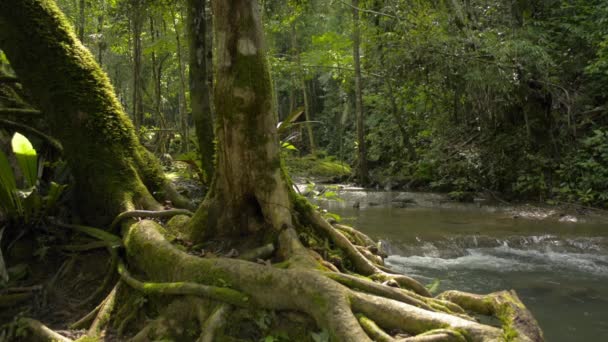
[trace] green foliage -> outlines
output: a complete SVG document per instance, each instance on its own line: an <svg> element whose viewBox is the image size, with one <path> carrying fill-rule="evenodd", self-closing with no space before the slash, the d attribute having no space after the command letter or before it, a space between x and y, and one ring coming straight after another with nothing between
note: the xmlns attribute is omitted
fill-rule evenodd
<svg viewBox="0 0 608 342"><path fill-rule="evenodd" d="M580 202L584 204L608 207L608 130L603 130L597 129L592 132L591 135L583 139L578 149L574 150L567 156L557 172L560 178L560 183L556 190L558 199L571 202Z"/></svg>
<svg viewBox="0 0 608 342"><path fill-rule="evenodd" d="M350 176L351 172L351 168L346 164L337 160L334 156L323 156L318 154L316 155L309 155L299 158L300 157L287 156L286 161L287 168L290 174L296 176L301 176L328 179L339 179Z"/></svg>
<svg viewBox="0 0 608 342"><path fill-rule="evenodd" d="M19 188L16 181L14 173L10 166L7 156L0 150L0 208L7 216L8 220L14 223L29 224L35 224L46 215L49 215L55 207L59 198L66 187L65 185L60 185L54 182L49 183L44 196L41 192L40 180L39 176L38 157L36 152L29 140L19 133L15 133L12 140L12 148L20 168L24 176L24 182L27 188Z"/></svg>

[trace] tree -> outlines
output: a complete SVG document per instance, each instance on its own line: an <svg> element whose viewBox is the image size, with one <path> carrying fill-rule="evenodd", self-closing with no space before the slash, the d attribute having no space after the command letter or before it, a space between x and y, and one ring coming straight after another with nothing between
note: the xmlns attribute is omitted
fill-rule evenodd
<svg viewBox="0 0 608 342"><path fill-rule="evenodd" d="M210 99L210 79L209 74L211 49L209 36L208 32L212 29L208 25L210 16L206 11L207 0L188 0L187 18L189 50L190 94L191 106L202 163L203 168L209 181L214 171L214 158L215 154L212 113Z"/></svg>
<svg viewBox="0 0 608 342"><path fill-rule="evenodd" d="M367 158L365 136L365 128L363 102L360 55L360 30L359 5L359 0L352 0L353 30L353 50L355 89L355 112L356 120L357 142L357 176L360 183L364 185L367 185L369 181L369 173L367 163Z"/></svg>
<svg viewBox="0 0 608 342"><path fill-rule="evenodd" d="M524 341L542 341L542 334L536 323L513 292L502 292L481 296L451 291L434 298L421 284L411 278L386 271L369 238L351 227L332 226L305 200L297 196L281 166L271 86L257 1L239 0L213 0L214 23L218 50L215 91L217 151L217 166L213 184L207 197L192 219L176 216L163 228L153 220L125 221L122 226L124 253L127 263L119 262L120 281L100 307L89 334L96 335L107 322L119 293L142 292L159 305L170 303L157 319L145 327L135 338L162 338L175 331L185 334L197 334L202 325L201 340L212 340L215 334L230 334L217 329L226 323L231 307L296 311L311 316L317 326L326 330L331 340L344 341L393 340L384 330L400 329L414 336L412 341L449 340L496 341L506 336ZM82 203L88 207L126 216L146 216L150 213L132 212L133 208L158 209L147 187L163 185L155 160L139 145L133 128L115 99L108 81L89 52L81 46L52 0L14 0L0 2L0 43L23 84L32 94L65 148L66 155L82 191L89 197L104 199ZM220 239L240 251L241 259L218 257L203 258L189 254L172 244L167 238L174 234L196 243ZM502 329L478 323L465 310L498 317L503 323ZM276 265L264 265L244 260L274 253ZM127 266L148 279L144 283L127 272ZM192 321L201 321L194 329L182 329ZM36 62L42 55L49 60L43 66ZM322 250L326 259L304 245ZM363 278L348 274L359 273Z"/></svg>

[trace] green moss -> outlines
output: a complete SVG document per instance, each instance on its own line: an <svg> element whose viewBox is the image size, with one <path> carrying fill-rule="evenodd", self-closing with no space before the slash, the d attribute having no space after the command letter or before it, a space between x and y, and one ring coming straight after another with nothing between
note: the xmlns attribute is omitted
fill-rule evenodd
<svg viewBox="0 0 608 342"><path fill-rule="evenodd" d="M333 156L320 158L314 155L309 155L301 158L291 157L286 158L286 162L287 168L290 174L303 177L313 177L326 179L329 178L331 179L336 178L341 179L350 176L352 173L351 167L346 164L338 161Z"/></svg>
<svg viewBox="0 0 608 342"><path fill-rule="evenodd" d="M76 181L76 202L80 204L84 215L89 221L102 224L130 206L134 201L136 205L150 204L153 200L146 187L156 190L164 183L158 163L139 143L133 126L120 104L107 76L97 64L93 56L77 39L72 28L53 0L24 0L20 1L4 1L0 3L0 38L3 42L3 49L22 82L45 114L53 135L58 138L64 148L64 153ZM44 56L44 63L40 63L40 56Z"/></svg>

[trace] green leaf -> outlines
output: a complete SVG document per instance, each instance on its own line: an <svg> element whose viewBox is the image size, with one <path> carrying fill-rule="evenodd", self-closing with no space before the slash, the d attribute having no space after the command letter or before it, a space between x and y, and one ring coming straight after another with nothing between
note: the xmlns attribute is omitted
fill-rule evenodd
<svg viewBox="0 0 608 342"><path fill-rule="evenodd" d="M287 142L283 142L281 145L282 148L289 150L296 151L298 150L295 146L290 143Z"/></svg>
<svg viewBox="0 0 608 342"><path fill-rule="evenodd" d="M0 150L0 208L4 209L7 214L9 215L18 211L18 198L16 198L16 191L17 189L13 171L10 166L8 159L4 153Z"/></svg>
<svg viewBox="0 0 608 342"><path fill-rule="evenodd" d="M36 186L38 173L37 160L37 153L28 139L24 136L17 132L16 132L13 137L11 142L13 151L15 155L29 187L33 187Z"/></svg>
<svg viewBox="0 0 608 342"><path fill-rule="evenodd" d="M298 108L287 117L286 119L279 123L277 128L278 134L284 133L286 130L290 128L292 123L296 121L304 112L304 108Z"/></svg>
<svg viewBox="0 0 608 342"><path fill-rule="evenodd" d="M67 185L61 185L51 181L47 196L43 198L45 209L45 214L48 215L50 211L54 208L59 198L63 192L67 187Z"/></svg>
<svg viewBox="0 0 608 342"><path fill-rule="evenodd" d="M3 258L2 251L0 248L0 283L4 282L4 283L8 282L9 278L9 275ZM4 228L0 229L0 242L1 242L4 230Z"/></svg>
<svg viewBox="0 0 608 342"><path fill-rule="evenodd" d="M107 232L101 229L92 227L70 224L56 223L57 226L68 228L85 234L103 241L107 242L111 248L114 248L122 246L122 239L118 236Z"/></svg>

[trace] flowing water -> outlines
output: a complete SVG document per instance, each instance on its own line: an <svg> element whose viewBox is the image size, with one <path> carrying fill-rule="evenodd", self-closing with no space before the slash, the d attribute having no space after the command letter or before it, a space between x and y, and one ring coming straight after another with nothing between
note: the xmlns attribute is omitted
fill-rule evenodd
<svg viewBox="0 0 608 342"><path fill-rule="evenodd" d="M446 203L441 195L391 192L374 192L348 189L337 192L343 201L317 201L321 207L342 216L344 223L353 225L374 238L381 240L389 255L385 262L393 268L413 276L426 283L440 279L440 290L457 289L479 293L486 293L504 289L514 289L539 321L548 342L575 341L608 341L608 223L569 216L553 219L541 219L553 213L546 210L519 210L485 206Z"/></svg>

